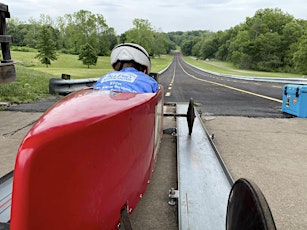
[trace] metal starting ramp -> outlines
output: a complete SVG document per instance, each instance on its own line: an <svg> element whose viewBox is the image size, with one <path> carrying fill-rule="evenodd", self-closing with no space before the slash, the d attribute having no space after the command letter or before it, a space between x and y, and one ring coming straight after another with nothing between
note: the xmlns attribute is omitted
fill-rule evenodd
<svg viewBox="0 0 307 230"><path fill-rule="evenodd" d="M177 149L177 160L178 190L172 188L169 192L169 204L174 205L178 200L178 217L180 230L196 230L200 229L219 230L243 230L248 229L271 230L276 230L275 222L267 202L259 187L254 183L243 178L239 179L234 183L232 178L215 146L202 121L200 116L193 106L193 101L191 98L190 103L173 103L176 107L176 113L172 115L176 117Z"/></svg>
<svg viewBox="0 0 307 230"><path fill-rule="evenodd" d="M12 193L13 175L13 171L11 171L11 172L0 178L0 230L10 229L9 228L10 215L11 201Z"/></svg>
<svg viewBox="0 0 307 230"><path fill-rule="evenodd" d="M231 177L225 166L204 126L199 114L196 111L192 133L189 136L189 128L186 121L189 120L189 113L187 117L178 116L176 121L177 125L177 154L178 176L178 191L171 191L170 196L174 196L178 195L178 207L179 229L225 229L227 204L228 198L233 182ZM176 114L182 114L188 110L189 103L177 103L176 108Z"/></svg>

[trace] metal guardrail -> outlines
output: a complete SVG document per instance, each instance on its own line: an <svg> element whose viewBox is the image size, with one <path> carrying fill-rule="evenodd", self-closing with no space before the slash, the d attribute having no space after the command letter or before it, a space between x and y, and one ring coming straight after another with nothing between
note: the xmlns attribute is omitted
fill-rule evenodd
<svg viewBox="0 0 307 230"><path fill-rule="evenodd" d="M303 78L276 78L258 77L242 76L223 74L218 74L219 76L224 77L232 78L237 79L251 81L268 82L282 83L289 84L307 84L307 79Z"/></svg>
<svg viewBox="0 0 307 230"><path fill-rule="evenodd" d="M62 78L54 78L50 79L49 84L49 93L51 94L55 94L66 95L73 92L81 89L85 89L90 88L96 83L99 78L78 79L74 79L72 80L70 79L70 75L66 74L62 74ZM160 73L166 70L166 69L158 73L152 72L149 75L155 79L157 81L158 81L158 77Z"/></svg>
<svg viewBox="0 0 307 230"><path fill-rule="evenodd" d="M99 78L80 79L76 79L72 80L68 79L52 78L49 82L49 93L51 94L55 94L66 95L75 91L82 89L90 88L91 87L96 83Z"/></svg>
<svg viewBox="0 0 307 230"><path fill-rule="evenodd" d="M307 78L272 78L266 77L248 76L241 76L237 75L225 74L209 71L205 70L191 64L188 64L200 70L217 76L230 78L244 80L250 81L269 82L275 83L294 84L307 84Z"/></svg>

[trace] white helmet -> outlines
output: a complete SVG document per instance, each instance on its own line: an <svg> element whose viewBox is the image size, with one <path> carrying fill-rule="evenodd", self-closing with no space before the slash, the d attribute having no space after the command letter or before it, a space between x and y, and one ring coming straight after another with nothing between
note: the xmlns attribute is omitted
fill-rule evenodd
<svg viewBox="0 0 307 230"><path fill-rule="evenodd" d="M151 63L150 58L146 50L141 46L137 44L131 43L123 43L125 44L120 44L113 48L111 55L111 65L113 66L116 62L121 61L130 61L132 60L137 63L146 67L147 69L147 73L149 73L151 68Z"/></svg>

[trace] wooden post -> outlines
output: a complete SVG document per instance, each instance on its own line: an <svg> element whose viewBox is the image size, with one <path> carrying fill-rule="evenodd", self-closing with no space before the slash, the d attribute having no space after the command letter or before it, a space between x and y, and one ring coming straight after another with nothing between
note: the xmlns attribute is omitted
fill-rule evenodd
<svg viewBox="0 0 307 230"><path fill-rule="evenodd" d="M11 59L10 48L10 44L8 43L12 42L12 37L9 35L7 35L7 31L6 18L10 18L10 14L7 5L0 3L0 39L2 54L3 60L1 60L0 65L0 83L4 83L16 80L16 73L13 60Z"/></svg>

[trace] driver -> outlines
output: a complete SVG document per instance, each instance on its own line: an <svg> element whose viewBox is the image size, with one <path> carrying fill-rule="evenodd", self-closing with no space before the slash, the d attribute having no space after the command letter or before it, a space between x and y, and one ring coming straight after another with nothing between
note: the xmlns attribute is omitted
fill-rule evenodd
<svg viewBox="0 0 307 230"><path fill-rule="evenodd" d="M111 56L111 64L114 70L99 78L99 80L95 83L94 88L95 89L107 90L124 92L143 93L152 93L156 92L159 88L158 84L153 78L148 75L150 71L151 65L150 57L145 49L141 46L137 44L131 43L118 44L112 51Z"/></svg>

